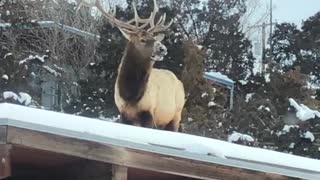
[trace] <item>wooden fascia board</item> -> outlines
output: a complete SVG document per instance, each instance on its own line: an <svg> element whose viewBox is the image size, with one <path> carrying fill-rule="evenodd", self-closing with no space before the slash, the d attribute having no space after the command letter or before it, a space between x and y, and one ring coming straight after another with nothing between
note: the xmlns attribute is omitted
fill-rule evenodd
<svg viewBox="0 0 320 180"><path fill-rule="evenodd" d="M121 166L130 167L153 171L202 179L261 179L278 177L276 179L289 179L283 176L273 175L267 173L227 166L219 164L210 163L193 160L162 154L150 152L124 147L109 144L105 144L91 141L68 137L42 132L9 126L7 130L7 141L13 145L18 145L36 149L49 151L82 158L104 162Z"/></svg>

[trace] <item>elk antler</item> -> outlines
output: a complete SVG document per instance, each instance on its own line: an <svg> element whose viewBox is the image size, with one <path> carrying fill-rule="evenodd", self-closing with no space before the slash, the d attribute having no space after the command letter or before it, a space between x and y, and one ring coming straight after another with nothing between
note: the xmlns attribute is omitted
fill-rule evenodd
<svg viewBox="0 0 320 180"><path fill-rule="evenodd" d="M166 13L164 13L164 15L160 17L157 23L156 24L155 26L154 22L154 16L152 19L150 22L150 27L147 31L152 33L161 32L166 30L170 27L173 22L173 19L171 19L171 21L166 25L164 25L166 18ZM154 9L153 13L154 15L155 17L155 15L159 10L158 6L156 2L156 0L152 0L154 1Z"/></svg>
<svg viewBox="0 0 320 180"><path fill-rule="evenodd" d="M149 24L151 28L147 29L147 32L152 33L160 32L164 31L170 27L173 21L172 19L169 24L165 25L164 25L166 18L166 14L160 17L155 26L154 21L154 19L159 10L156 0L152 0L154 1L154 8L152 13L151 11L150 17L146 19L140 18L137 11L135 2L133 0L132 4L134 12L134 18L126 22L124 22L115 18L116 10L115 6L111 13L107 12L102 6L100 0L95 0L95 3L88 3L83 1L85 0L81 0L81 1L77 9L77 12L82 6L89 7L96 7L107 19L111 24L116 26L127 34L133 33L137 33L138 31L142 30L148 26ZM133 26L132 23L136 23ZM141 27L139 24L142 23Z"/></svg>

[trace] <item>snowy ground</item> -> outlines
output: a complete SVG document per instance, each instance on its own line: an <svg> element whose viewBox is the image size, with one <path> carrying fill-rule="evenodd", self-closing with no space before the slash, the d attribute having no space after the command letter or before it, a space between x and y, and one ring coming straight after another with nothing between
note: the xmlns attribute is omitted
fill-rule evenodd
<svg viewBox="0 0 320 180"><path fill-rule="evenodd" d="M220 158L233 158L264 163L279 165L296 168L320 172L320 161L313 159L262 149L244 146L218 140L180 133L163 131L137 127L82 117L32 108L25 107L11 104L4 103L0 105L0 119L8 119L39 125L84 133L133 142L146 145L155 144L172 147L193 153L205 155L211 154Z"/></svg>

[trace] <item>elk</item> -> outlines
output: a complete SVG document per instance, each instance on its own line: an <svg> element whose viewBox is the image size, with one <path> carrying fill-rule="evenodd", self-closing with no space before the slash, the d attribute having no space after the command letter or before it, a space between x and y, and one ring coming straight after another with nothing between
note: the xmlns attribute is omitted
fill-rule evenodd
<svg viewBox="0 0 320 180"><path fill-rule="evenodd" d="M149 18L144 19L139 17L136 7L133 1L134 18L126 22L119 20L115 18L116 10L107 12L101 5L101 1L97 0L94 3L89 3L81 2L79 8L82 6L95 7L98 9L111 25L116 26L127 40L127 42L119 67L114 89L114 97L115 103L120 113L120 118L122 123L143 127L163 129L170 131L178 131L180 126L181 115L185 102L185 96L184 87L181 81L169 70L153 68L155 61L162 61L167 52L166 48L161 42L164 38L164 33L172 24L172 20L165 26L166 14L164 13L155 24L155 16L159 9L156 0L153 0L154 4L154 9Z"/></svg>

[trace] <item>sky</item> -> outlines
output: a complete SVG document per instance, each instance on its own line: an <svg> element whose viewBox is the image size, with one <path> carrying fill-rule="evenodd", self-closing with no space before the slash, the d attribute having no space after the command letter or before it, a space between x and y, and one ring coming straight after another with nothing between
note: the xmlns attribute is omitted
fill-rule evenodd
<svg viewBox="0 0 320 180"><path fill-rule="evenodd" d="M292 22L296 24L300 27L302 20L306 20L309 17L320 11L320 0L273 0L273 14L274 18L273 19L280 23L284 21L288 22Z"/></svg>

